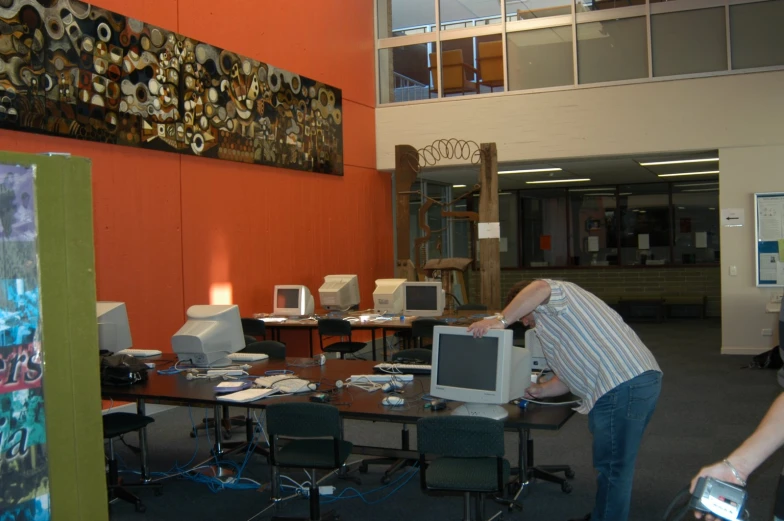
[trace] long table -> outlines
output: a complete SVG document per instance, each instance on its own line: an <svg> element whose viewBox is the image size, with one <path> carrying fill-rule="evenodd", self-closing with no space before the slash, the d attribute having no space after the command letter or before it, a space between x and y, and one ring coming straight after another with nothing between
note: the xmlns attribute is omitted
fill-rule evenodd
<svg viewBox="0 0 784 521"><path fill-rule="evenodd" d="M138 413L145 414L146 403L183 405L212 406L215 412L216 452L222 452L220 417L222 406L246 407L261 410L271 403L309 401L311 393L267 398L253 402L239 404L217 400L213 387L222 380L187 379L185 373L163 375L151 370L147 381L128 386L101 386L103 398L136 402ZM424 406L426 402L420 397L430 391L430 377L417 375L412 382L404 387L403 394L407 401L405 406L391 407L380 404L385 395L382 391L368 392L361 389L344 387L333 395L332 403L338 408L343 419L412 424L424 417L449 414L462 402L449 402L445 410L434 412ZM518 456L516 472L521 489L528 484L530 458L526 451L532 429L559 430L575 412L568 406L553 406L530 404L524 409L508 403L504 407L509 413L504 428L518 433ZM372 374L375 363L369 361L329 359L324 366L295 367L282 360L267 360L251 364L250 375L263 376L266 371L288 369L294 371L298 377L321 383L322 388L332 388L337 380L345 381L351 375ZM365 446L354 445L354 453L359 454L396 458L417 459L418 453L410 450L405 436L400 448ZM146 461L147 441L146 430L139 432L142 454L142 480L150 480ZM149 359L161 368L174 361L173 354Z"/></svg>

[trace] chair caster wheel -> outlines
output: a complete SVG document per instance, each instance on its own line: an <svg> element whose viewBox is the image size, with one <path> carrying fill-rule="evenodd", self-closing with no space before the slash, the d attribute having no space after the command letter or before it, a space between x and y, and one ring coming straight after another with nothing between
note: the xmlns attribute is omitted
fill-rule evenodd
<svg viewBox="0 0 784 521"><path fill-rule="evenodd" d="M565 477L568 479L573 479L575 476L575 472L572 470L570 469L565 471Z"/></svg>
<svg viewBox="0 0 784 521"><path fill-rule="evenodd" d="M390 476L386 475L383 475L381 479L381 483L385 485L390 483L391 479Z"/></svg>
<svg viewBox="0 0 784 521"><path fill-rule="evenodd" d="M135 505L135 510L140 513L142 513L146 512L146 506L139 502L138 501Z"/></svg>
<svg viewBox="0 0 784 521"><path fill-rule="evenodd" d="M571 493L573 489L572 488L571 484L567 482L563 482L561 486L563 492L569 494L567 493Z"/></svg>

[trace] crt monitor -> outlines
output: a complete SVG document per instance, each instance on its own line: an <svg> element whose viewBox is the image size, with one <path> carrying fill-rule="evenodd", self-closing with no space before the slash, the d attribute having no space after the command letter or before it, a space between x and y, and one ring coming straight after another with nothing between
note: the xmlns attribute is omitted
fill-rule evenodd
<svg viewBox="0 0 784 521"><path fill-rule="evenodd" d="M172 337L171 342L173 351L181 362L187 362L196 367L208 368L213 367L223 367L233 364L227 356L244 348L245 342L238 305L194 305L187 310L187 321Z"/></svg>
<svg viewBox="0 0 784 521"><path fill-rule="evenodd" d="M323 309L331 311L347 311L353 309L358 309L360 301L360 295L357 275L328 275L324 277L324 283L319 289L320 304Z"/></svg>
<svg viewBox="0 0 784 521"><path fill-rule="evenodd" d="M541 371L547 368L548 364L539 340L533 327L525 332L525 347L531 352L532 362L532 370L537 371Z"/></svg>
<svg viewBox="0 0 784 521"><path fill-rule="evenodd" d="M434 330L430 394L437 398L466 402L452 412L457 415L479 416L502 420L508 416L508 411L500 406L523 396L527 387L531 384L531 361L530 350L513 346L513 331L506 329L492 329L480 338L476 338L464 327L436 326Z"/></svg>
<svg viewBox="0 0 784 521"><path fill-rule="evenodd" d="M440 281L434 281L432 282L406 282L404 285L404 314L413 316L424 317L437 317L442 315L445 305L445 295Z"/></svg>
<svg viewBox="0 0 784 521"><path fill-rule="evenodd" d="M374 305L374 309L381 313L398 314L402 312L404 307L403 296L403 284L407 282L407 279L376 279L376 287L373 293Z"/></svg>
<svg viewBox="0 0 784 521"><path fill-rule="evenodd" d="M124 302L97 302L96 305L98 332L99 349L109 351L113 353L133 347L126 306Z"/></svg>
<svg viewBox="0 0 784 521"><path fill-rule="evenodd" d="M314 300L308 288L303 285L276 285L274 289L274 309L273 314L281 316L291 316L310 315L314 313Z"/></svg>

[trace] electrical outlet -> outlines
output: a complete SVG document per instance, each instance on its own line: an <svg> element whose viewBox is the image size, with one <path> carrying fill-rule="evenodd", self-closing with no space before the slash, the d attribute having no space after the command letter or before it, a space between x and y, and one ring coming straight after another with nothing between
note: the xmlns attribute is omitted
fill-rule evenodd
<svg viewBox="0 0 784 521"><path fill-rule="evenodd" d="M764 336L772 336L772 329L768 328L764 328L763 330L762 328L761 335Z"/></svg>
<svg viewBox="0 0 784 521"><path fill-rule="evenodd" d="M780 295L773 295L771 299L771 302L776 303L782 303L782 297L784 297L784 295L778 294Z"/></svg>
<svg viewBox="0 0 784 521"><path fill-rule="evenodd" d="M737 276L737 266L733 266L735 265L731 266L730 265L729 272L730 276Z"/></svg>

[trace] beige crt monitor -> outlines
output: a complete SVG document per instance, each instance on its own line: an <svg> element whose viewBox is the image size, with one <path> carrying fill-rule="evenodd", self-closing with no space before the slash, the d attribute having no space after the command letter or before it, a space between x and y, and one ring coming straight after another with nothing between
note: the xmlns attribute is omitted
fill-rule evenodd
<svg viewBox="0 0 784 521"><path fill-rule="evenodd" d="M379 313L399 314L403 311L404 301L403 284L407 282L407 279L376 279L376 288L373 293L374 307Z"/></svg>
<svg viewBox="0 0 784 521"><path fill-rule="evenodd" d="M133 347L126 306L125 302L96 302L96 312L98 329L99 349L109 351L113 353Z"/></svg>
<svg viewBox="0 0 784 521"><path fill-rule="evenodd" d="M360 295L357 275L328 275L324 277L324 283L319 289L319 295L321 307L326 310L331 311L347 311L351 309L357 309L360 302Z"/></svg>

